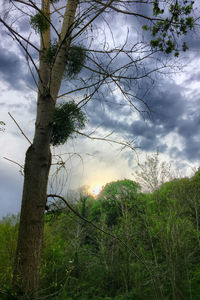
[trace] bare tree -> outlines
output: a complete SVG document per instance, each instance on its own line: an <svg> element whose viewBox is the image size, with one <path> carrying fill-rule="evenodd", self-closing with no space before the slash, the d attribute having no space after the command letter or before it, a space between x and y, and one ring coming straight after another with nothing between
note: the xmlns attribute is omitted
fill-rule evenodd
<svg viewBox="0 0 200 300"><path fill-rule="evenodd" d="M170 163L163 161L161 161L159 157L159 153L158 152L151 155L146 155L146 160L142 163L138 163L138 170L133 174L136 179L141 185L145 191L150 192L154 192L165 182L172 180L174 177L173 171Z"/></svg>
<svg viewBox="0 0 200 300"><path fill-rule="evenodd" d="M177 57L176 35L193 26L193 19L187 18L180 22L181 18L190 14L192 9L192 3L185 4L184 0L181 6L177 1L171 1L171 6L166 6L160 1L156 0L152 3L151 1L92 0L85 1L79 0L11 0L2 8L7 9L0 17L0 21L9 34L18 44L23 49L27 63L37 87L38 96L37 101L37 111L34 138L26 153L24 172L24 181L18 241L14 270L13 287L20 294L30 296L36 299L39 285L40 261L44 221L44 214L46 202L46 194L51 163L51 155L50 144L56 145L66 141L69 136L74 132L77 119L65 124L64 136L56 142L51 136L59 137L61 124L55 117L55 107L57 99L68 96L80 99L77 103L69 103L67 111L67 119L71 118L72 113L76 112L78 118L84 117L79 110L89 102L102 88L116 89L133 109L140 110L145 107L145 103L137 92L137 84L145 79L152 80L151 76L154 72L161 71L166 67L165 60L158 61L158 51L169 53L175 51ZM153 38L150 44L145 44L142 39L133 41L128 31L123 45L117 44L113 41L109 47L105 31L97 41L98 23L104 24L110 32L111 39L113 39L112 31L106 17L111 14L117 23L121 15L130 16L136 19L141 19L144 23L144 30L152 30ZM17 25L23 17L29 20L33 30L40 35L40 44L33 42L37 36L28 34L23 35ZM152 6L153 14L140 14L140 8L148 5ZM65 74L68 84L65 91L60 88ZM77 77L82 67L85 71L81 79ZM166 19L163 14L167 7L170 18ZM172 30L172 39L167 33ZM35 57L37 53L39 60L39 65ZM69 130L67 124L71 126Z"/></svg>

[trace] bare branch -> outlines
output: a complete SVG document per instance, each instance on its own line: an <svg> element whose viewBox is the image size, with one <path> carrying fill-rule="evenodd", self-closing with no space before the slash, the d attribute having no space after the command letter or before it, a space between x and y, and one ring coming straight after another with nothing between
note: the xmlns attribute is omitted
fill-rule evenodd
<svg viewBox="0 0 200 300"><path fill-rule="evenodd" d="M29 45L27 42L26 49L26 54L25 55L27 63L30 73L37 88L38 88L38 84L36 79L32 70L29 62L29 59L28 52L29 54L28 49L28 45ZM28 41L30 37L31 36L29 36Z"/></svg>
<svg viewBox="0 0 200 300"><path fill-rule="evenodd" d="M21 35L11 27L1 18L0 17L0 22L10 31L12 35L16 38L16 36L17 36L23 40L36 50L39 52L39 49L33 44L28 40Z"/></svg>
<svg viewBox="0 0 200 300"><path fill-rule="evenodd" d="M92 18L90 20L86 25L81 28L82 29L78 31L72 38L73 39L74 39L78 36L92 23L98 16L104 12L106 8L110 6L114 0L110 0L103 8L99 10L97 14Z"/></svg>
<svg viewBox="0 0 200 300"><path fill-rule="evenodd" d="M23 166L17 162L6 157L3 157L4 159L9 161L17 165L23 170L24 168L24 166Z"/></svg>
<svg viewBox="0 0 200 300"><path fill-rule="evenodd" d="M136 152L136 149L139 147L133 147L132 144L133 141L129 142L119 142L115 140L109 139L108 140L107 136L110 136L110 134L105 136L105 137L96 137L89 135L91 134L86 134L82 132L76 130L73 132L75 132L80 135L84 136L92 140L96 140L103 141L110 143L111 143L123 146L123 148L126 148L127 147Z"/></svg>
<svg viewBox="0 0 200 300"><path fill-rule="evenodd" d="M12 119L16 125L19 129L22 134L30 144L32 144L28 137L27 137L17 122L12 115L8 112L9 115Z"/></svg>
<svg viewBox="0 0 200 300"><path fill-rule="evenodd" d="M110 8L115 11L119 13L120 13L124 14L138 17L149 20L150 21L162 21L162 19L160 18L152 18L141 14L128 11L122 10L109 4L109 8ZM105 6L108 7L108 5L107 5L101 1L97 0L93 0L96 2L100 4L105 7ZM141 3L141 1L137 1L140 3Z"/></svg>

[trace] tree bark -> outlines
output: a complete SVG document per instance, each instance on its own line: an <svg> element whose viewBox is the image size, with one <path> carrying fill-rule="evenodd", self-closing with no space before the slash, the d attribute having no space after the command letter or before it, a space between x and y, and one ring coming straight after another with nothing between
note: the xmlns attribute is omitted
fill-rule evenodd
<svg viewBox="0 0 200 300"><path fill-rule="evenodd" d="M57 56L52 71L43 58L50 43L50 28L41 34L40 58L38 92L37 114L34 139L32 144L29 148L26 153L24 175L24 181L19 230L18 241L14 266L13 283L13 287L20 300L20 294L31 299L37 299L39 283L41 253L44 225L44 214L46 202L48 179L51 163L51 153L50 149L51 129L52 118L66 63L66 52L70 45L72 29L76 11L78 0L68 0L64 17L62 29L59 42L61 46ZM42 12L50 21L50 0L42 0Z"/></svg>
<svg viewBox="0 0 200 300"><path fill-rule="evenodd" d="M49 95L48 97L39 99L40 114L41 123L36 123L36 131L33 143L29 148L26 153L24 176L24 184L20 219L20 223L14 271L13 283L15 290L21 293L33 296L33 298L37 298L36 294L38 289L40 266L40 257L42 242L44 223L44 214L46 202L46 195L49 171L51 163L50 140L51 128L50 123L54 106L54 102Z"/></svg>

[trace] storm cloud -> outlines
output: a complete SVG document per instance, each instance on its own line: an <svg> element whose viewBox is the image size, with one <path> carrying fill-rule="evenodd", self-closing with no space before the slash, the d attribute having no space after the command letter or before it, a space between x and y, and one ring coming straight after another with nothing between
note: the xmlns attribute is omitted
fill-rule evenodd
<svg viewBox="0 0 200 300"><path fill-rule="evenodd" d="M159 84L152 88L145 100L148 105L149 110L149 114L144 115L142 114L134 115L132 111L125 106L120 106L118 102L114 103L113 95L108 93L105 97L107 101L100 99L90 103L87 109L90 120L91 126L101 126L107 130L113 130L128 139L138 138L137 139L138 146L145 151L155 151L155 149L159 149L159 151L168 154L173 153L173 157L177 156L177 157L193 161L199 159L200 152L199 149L200 123L200 95L197 90L196 97L192 98L193 91L190 96L184 92L193 81L187 80L187 86L178 85L176 82L166 78L160 78ZM171 149L170 148L167 142L167 137L171 134L177 134L182 142L181 147L181 151L175 148Z"/></svg>
<svg viewBox="0 0 200 300"><path fill-rule="evenodd" d="M113 79L106 78L88 103L83 108L88 117L88 123L85 129L86 134L99 127L102 135L112 132L119 138L129 141L134 140L137 147L148 153L157 150L175 160L185 160L189 163L199 161L200 155L199 139L200 135L200 93L199 89L200 79L200 71L195 67L199 65L198 52L199 54L200 43L198 38L194 39L191 35L185 39L190 48L183 61L187 63L186 73L164 76L160 73L150 74L153 76L142 78L144 74L149 72L161 64L165 65L173 56L166 57L162 54L157 54L154 59L148 58L139 64L127 67L122 73L120 68L130 61L128 56L119 51L113 52L110 57L115 57L109 65L106 75L113 74L114 70L119 70L115 75L121 74L125 77L120 83L120 87L127 93L132 93L133 106L117 87ZM25 60L24 54L5 32L1 32L2 39L0 45L0 76L1 90L4 94L4 98L1 102L1 110L4 114L13 109L19 117L20 123L29 137L33 135L36 106L36 94L29 94L28 87L35 88ZM86 48L90 46L94 49L101 49L104 34L108 34L106 47L111 50L115 45L112 39L114 36L117 46L129 49L135 45L135 58L139 58L139 50L144 46L137 43L145 39L148 41L152 38L149 32L144 32L141 27L144 23L141 19L130 16L115 18L116 13L112 12L105 16L114 33L112 37L108 28L100 28L102 19L98 18L96 26L98 30L93 29L94 37L92 41L81 36L84 41ZM86 82L89 85L102 78L106 74L101 75L102 68L106 68L110 58L101 53L97 54L93 52L92 57L98 64L91 60L87 60L88 68L84 68L80 74L81 80L69 80L65 78L62 85L61 94L77 88L74 98L77 103L86 96L82 88ZM23 177L15 174L13 170L8 168L5 162L0 166L2 199L1 208L4 213L19 209ZM133 161L133 153L122 152L117 159L109 153L103 152L104 147L99 144L97 149L82 138L79 147L80 152L91 153L97 158L96 162L102 162L104 158L106 162L102 169L103 173L110 160L115 165L119 164L118 173L114 170L117 178L124 165L131 165ZM10 142L12 137L24 139L18 136L18 131L8 124L4 136L1 148L2 156L5 156L4 149L11 149L9 155L23 164L21 156L16 152L24 154L28 145L21 146L21 141L16 148L16 140ZM19 24L19 31L28 35L30 26L28 21L21 20ZM137 11L151 15L152 11L145 5ZM38 62L38 52L29 49L35 61ZM96 174L98 169L93 161L93 166L90 170L92 174ZM97 72L91 76L90 68L95 67ZM72 93L60 101L71 100ZM126 78L131 76L140 78L132 81ZM95 85L86 91L93 94ZM8 143L4 140L7 134L9 135ZM130 44L126 43L127 37L130 37ZM39 43L38 36L34 39ZM134 104L139 111L134 110ZM147 48L143 48L144 54ZM4 120L2 114L0 120ZM184 78L180 80L179 76Z"/></svg>

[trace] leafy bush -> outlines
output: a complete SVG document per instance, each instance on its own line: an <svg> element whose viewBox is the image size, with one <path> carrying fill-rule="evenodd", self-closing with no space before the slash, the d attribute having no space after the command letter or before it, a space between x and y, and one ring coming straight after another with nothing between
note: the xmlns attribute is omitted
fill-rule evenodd
<svg viewBox="0 0 200 300"><path fill-rule="evenodd" d="M8 216L3 218L0 222L0 276L0 287L7 290L12 287L11 286L13 273L13 269L15 254L17 242L18 222L18 217L13 215L12 216Z"/></svg>

